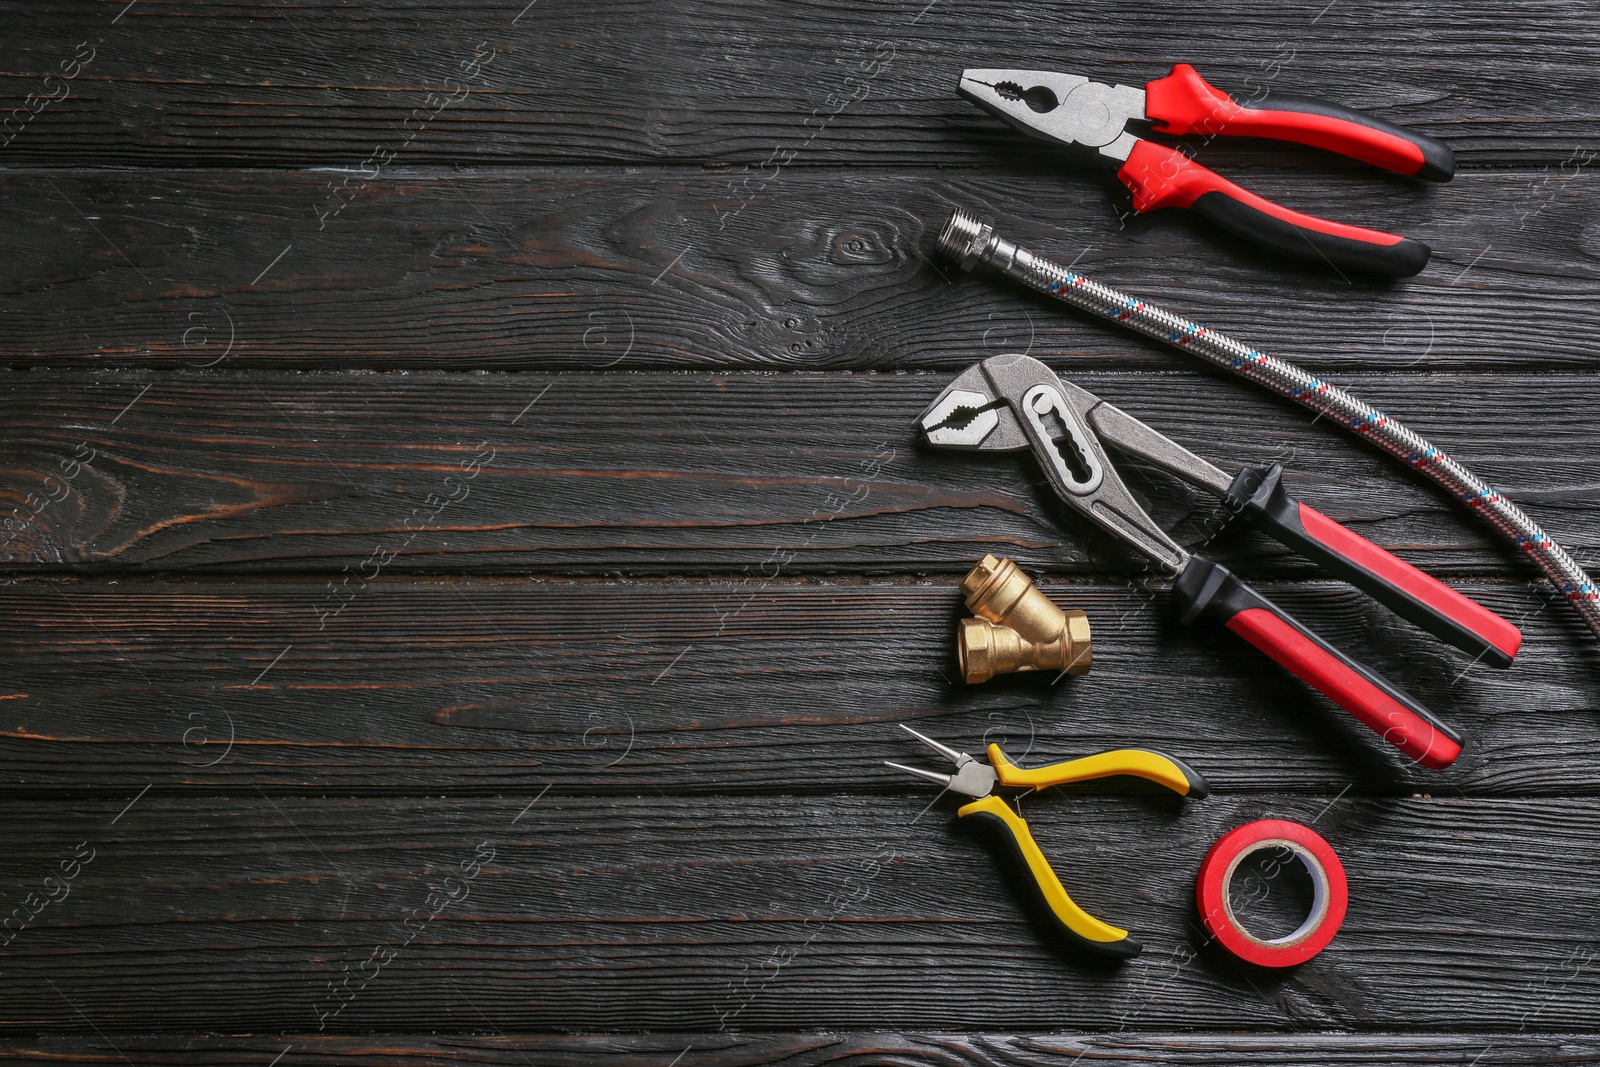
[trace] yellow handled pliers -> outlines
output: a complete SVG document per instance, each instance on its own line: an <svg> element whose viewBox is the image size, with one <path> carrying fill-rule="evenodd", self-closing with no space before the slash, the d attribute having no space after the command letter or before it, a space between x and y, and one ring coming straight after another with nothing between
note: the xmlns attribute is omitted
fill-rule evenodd
<svg viewBox="0 0 1600 1067"><path fill-rule="evenodd" d="M996 827L1028 869L1053 918L1067 939L1100 956L1122 959L1137 955L1142 948L1126 931L1093 918L1072 900L1038 847L1027 824L994 790L999 786L1041 789L1055 785L1119 775L1137 776L1158 783L1183 796L1201 799L1209 793L1205 780L1182 762L1165 755L1143 749L1121 749L1032 769L1020 768L1010 762L996 743L987 747L989 764L944 745L902 724L904 730L955 765L955 774L944 774L885 761L888 765L936 783L947 789L977 798L957 809L958 818L975 817Z"/></svg>

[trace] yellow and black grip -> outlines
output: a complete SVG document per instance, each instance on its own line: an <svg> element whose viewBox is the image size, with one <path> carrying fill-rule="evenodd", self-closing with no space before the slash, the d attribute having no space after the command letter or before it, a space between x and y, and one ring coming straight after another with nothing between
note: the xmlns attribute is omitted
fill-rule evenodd
<svg viewBox="0 0 1600 1067"><path fill-rule="evenodd" d="M1010 846L1015 859L1028 869L1056 925L1067 940L1094 954L1113 959L1131 958L1141 951L1142 945L1130 938L1128 931L1104 923L1085 912L1067 893L1040 850L1025 820L1013 812L999 796L990 795L960 807L957 813L959 818L972 818L996 828L1002 841Z"/></svg>
<svg viewBox="0 0 1600 1067"><path fill-rule="evenodd" d="M1164 754L1144 749L1120 749L1037 768L1024 769L1012 764L997 744L989 744L987 754L1000 782L1003 786L1041 789L1055 785L1121 775L1136 776L1159 784L1183 796L1199 800L1208 795L1209 787L1200 774L1182 762Z"/></svg>

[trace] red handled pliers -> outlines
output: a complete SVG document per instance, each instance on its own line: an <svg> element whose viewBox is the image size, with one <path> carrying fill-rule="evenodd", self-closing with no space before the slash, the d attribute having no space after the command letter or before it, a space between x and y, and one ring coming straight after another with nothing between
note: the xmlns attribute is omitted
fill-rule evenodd
<svg viewBox="0 0 1600 1067"><path fill-rule="evenodd" d="M1173 590L1183 621L1213 618L1323 693L1423 767L1438 768L1451 764L1462 751L1462 738L1414 698L1328 643L1221 565L1176 543L1127 490L1102 441L1215 495L1276 540L1335 573L1428 632L1494 666L1509 667L1523 639L1517 626L1288 495L1281 483L1281 468L1244 468L1234 477L1024 354L993 356L960 374L923 413L918 422L930 446L984 452L1033 451L1054 491L1065 504L1151 561L1174 579Z"/></svg>
<svg viewBox="0 0 1600 1067"><path fill-rule="evenodd" d="M1095 82L1078 75L1034 70L966 69L960 78L959 93L1029 135L1061 143L1088 146L1121 163L1116 175L1132 194L1135 212L1168 207L1191 208L1234 233L1285 254L1394 277L1412 276L1424 267L1432 251L1423 243L1393 234L1325 220L1285 208L1245 190L1170 147L1143 139L1128 129L1131 122L1164 134L1270 138L1322 148L1404 175L1435 181L1451 179L1455 163L1452 149L1440 142L1347 107L1309 98L1270 94L1248 105L1209 85L1190 65L1177 64L1168 76L1148 82L1143 89Z"/></svg>

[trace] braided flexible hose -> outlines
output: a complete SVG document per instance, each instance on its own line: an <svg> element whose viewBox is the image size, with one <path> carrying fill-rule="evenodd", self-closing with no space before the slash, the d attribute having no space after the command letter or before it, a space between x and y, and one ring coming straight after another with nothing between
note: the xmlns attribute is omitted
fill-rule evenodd
<svg viewBox="0 0 1600 1067"><path fill-rule="evenodd" d="M1417 469L1444 488L1530 557L1572 604L1592 632L1600 637L1600 591L1571 556L1513 503L1412 430L1349 393L1287 361L1105 285L1034 254L995 234L992 226L956 210L938 237L938 248L970 271L980 261L1029 287L1084 310L1111 319L1135 331L1190 352L1340 422L1348 430Z"/></svg>

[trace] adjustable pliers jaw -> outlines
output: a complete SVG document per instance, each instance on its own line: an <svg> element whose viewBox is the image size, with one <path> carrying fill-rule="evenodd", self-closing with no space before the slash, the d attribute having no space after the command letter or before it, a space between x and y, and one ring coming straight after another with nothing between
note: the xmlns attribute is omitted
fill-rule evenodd
<svg viewBox="0 0 1600 1067"><path fill-rule="evenodd" d="M997 394L982 364L971 366L955 379L918 418L918 424L929 444L938 447L964 450L1015 451L1029 447L1029 442L1007 400Z"/></svg>
<svg viewBox="0 0 1600 1067"><path fill-rule="evenodd" d="M988 358L959 375L919 417L919 425L931 446L954 449L1005 452L1032 448L1056 495L1095 524L1142 553L1166 573L1178 575L1190 557L1145 511L1122 481L1093 426L1093 415L1103 402L1087 391L1063 381L1043 363L1024 354L1005 354Z"/></svg>

